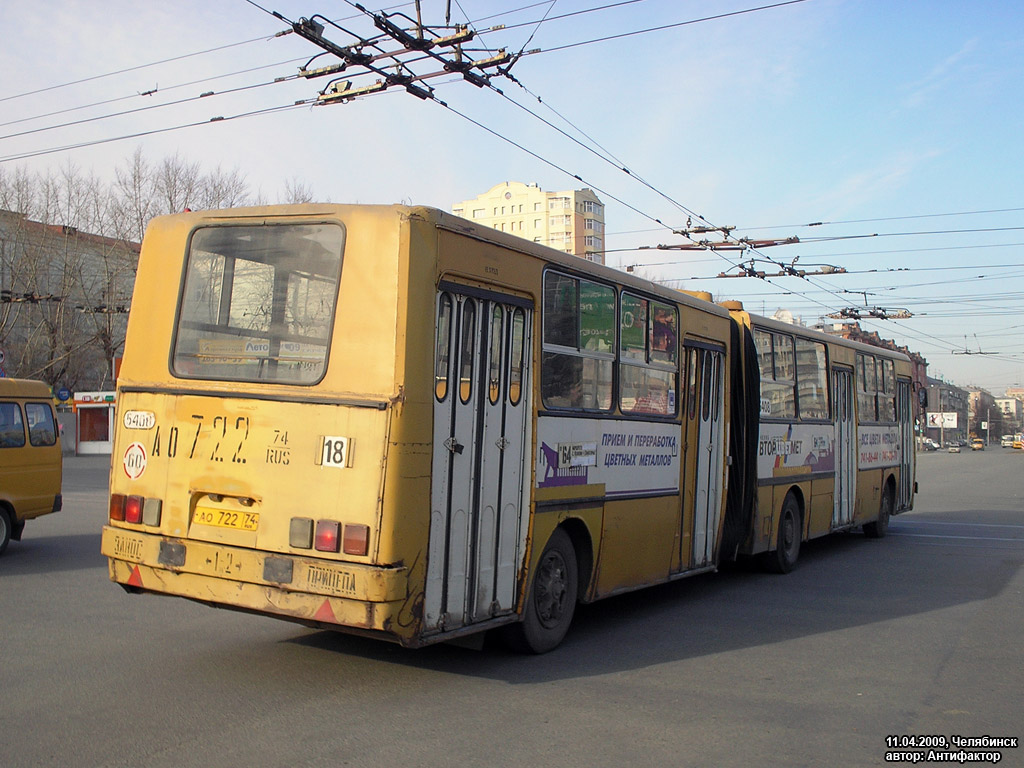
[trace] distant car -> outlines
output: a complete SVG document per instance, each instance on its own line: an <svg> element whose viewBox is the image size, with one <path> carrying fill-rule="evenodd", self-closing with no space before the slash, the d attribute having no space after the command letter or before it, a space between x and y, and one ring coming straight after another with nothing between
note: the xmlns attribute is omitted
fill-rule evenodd
<svg viewBox="0 0 1024 768"><path fill-rule="evenodd" d="M1004 435L1001 439L1001 447L1005 448L1009 447L1012 448L1014 443L1014 435Z"/></svg>
<svg viewBox="0 0 1024 768"><path fill-rule="evenodd" d="M971 451L977 451L979 450L984 451L986 446L984 440L979 438L971 439Z"/></svg>
<svg viewBox="0 0 1024 768"><path fill-rule="evenodd" d="M961 453L961 448L959 444L950 444L947 450L950 453Z"/></svg>
<svg viewBox="0 0 1024 768"><path fill-rule="evenodd" d="M936 451L940 448L937 442L928 438L922 438L920 445L920 450L925 451Z"/></svg>

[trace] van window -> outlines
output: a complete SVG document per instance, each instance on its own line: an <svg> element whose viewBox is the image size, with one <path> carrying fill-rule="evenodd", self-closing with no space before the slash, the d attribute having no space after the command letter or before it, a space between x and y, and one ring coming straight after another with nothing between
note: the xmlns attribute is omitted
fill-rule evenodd
<svg viewBox="0 0 1024 768"><path fill-rule="evenodd" d="M25 443L25 436L20 406L16 403L0 403L0 448L24 447Z"/></svg>
<svg viewBox="0 0 1024 768"><path fill-rule="evenodd" d="M25 408L26 417L29 427L29 438L32 446L51 446L56 443L57 433L52 410L47 404L39 403L26 403Z"/></svg>

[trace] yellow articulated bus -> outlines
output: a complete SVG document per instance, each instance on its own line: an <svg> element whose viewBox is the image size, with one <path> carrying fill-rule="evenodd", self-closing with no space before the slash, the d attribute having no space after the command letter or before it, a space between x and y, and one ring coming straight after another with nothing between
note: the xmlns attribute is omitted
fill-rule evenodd
<svg viewBox="0 0 1024 768"><path fill-rule="evenodd" d="M771 570L786 573L794 567L802 541L861 525L868 537L884 537L891 516L911 509L916 488L912 369L908 356L891 350L846 340L802 327L748 314L737 302L723 302L731 309L741 334L735 357L746 378L747 412L756 412L757 435L747 443L747 455L738 457L737 485L746 482L746 495L754 495L755 501L736 512L735 527L742 537L738 553L759 555Z"/></svg>
<svg viewBox="0 0 1024 768"><path fill-rule="evenodd" d="M910 506L901 491L914 471L901 441L893 449L886 374L904 370L905 358L806 332L823 350L808 359L797 346L792 398L805 405L812 365L816 386L872 360L867 392L881 410L858 424L852 389L844 410L834 407L830 388L806 425L783 410L765 413L765 404L787 399L771 387L786 380L783 348L772 359L781 374L768 386L759 332L804 339L805 331L777 325L426 207L301 205L190 213L154 219L143 243L120 377L109 516L102 543L112 579L130 591L168 594L326 628L381 637L414 647L499 628L516 648L543 653L562 642L577 604L714 569L723 558L759 553L784 571L793 565L801 539L857 525L882 535L889 514ZM787 456L774 470L756 454L764 439ZM854 458L839 471L826 468L837 443ZM795 460L800 440L814 449L818 465ZM786 424L807 438L775 438ZM888 448L883 458L871 458L876 436ZM826 525L821 513L841 497Z"/></svg>

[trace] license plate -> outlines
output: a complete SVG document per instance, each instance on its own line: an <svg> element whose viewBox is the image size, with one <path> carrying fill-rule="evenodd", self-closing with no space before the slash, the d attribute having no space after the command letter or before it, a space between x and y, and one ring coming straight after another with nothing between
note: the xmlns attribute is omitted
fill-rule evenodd
<svg viewBox="0 0 1024 768"><path fill-rule="evenodd" d="M201 506L197 506L192 522L236 530L257 531L259 522L259 514L254 512L239 511Z"/></svg>

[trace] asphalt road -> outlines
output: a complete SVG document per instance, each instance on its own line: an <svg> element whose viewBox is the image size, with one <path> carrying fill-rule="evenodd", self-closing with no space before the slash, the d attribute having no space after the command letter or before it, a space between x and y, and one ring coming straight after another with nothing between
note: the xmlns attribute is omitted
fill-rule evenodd
<svg viewBox="0 0 1024 768"><path fill-rule="evenodd" d="M920 492L915 511L894 519L890 537L875 541L850 532L805 545L796 571L783 577L742 566L582 607L565 643L549 655L525 658L498 648L431 647L417 651L162 597L129 595L109 582L98 533L106 515L106 467L99 457L66 460L64 511L33 522L0 560L0 765L5 766L533 766L864 766L885 764L888 737L1024 737L1024 573L1024 452L995 448L982 453L924 454L919 459ZM1003 765L1024 765L1023 748L999 750Z"/></svg>

